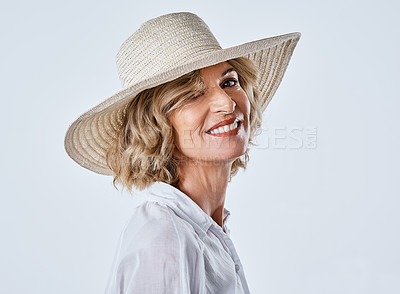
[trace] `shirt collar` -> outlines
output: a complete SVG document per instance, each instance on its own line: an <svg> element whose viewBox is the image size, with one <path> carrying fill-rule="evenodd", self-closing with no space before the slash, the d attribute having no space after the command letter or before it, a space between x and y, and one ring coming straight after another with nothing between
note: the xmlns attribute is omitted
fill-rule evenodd
<svg viewBox="0 0 400 294"><path fill-rule="evenodd" d="M188 196L178 189L169 184L162 182L155 182L146 189L148 195L145 197L149 200L163 203L172 208L178 216L189 222L193 227L201 239L205 236L210 226L215 225L222 230L222 228L207 214ZM223 213L223 226L229 235L229 231L226 225L231 213L228 209L224 208Z"/></svg>

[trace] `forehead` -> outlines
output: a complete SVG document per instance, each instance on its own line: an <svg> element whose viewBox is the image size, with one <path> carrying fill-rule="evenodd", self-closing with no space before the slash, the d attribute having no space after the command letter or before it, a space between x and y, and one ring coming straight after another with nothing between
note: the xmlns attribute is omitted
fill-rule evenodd
<svg viewBox="0 0 400 294"><path fill-rule="evenodd" d="M231 72L235 73L236 72L232 66L232 65L225 61L221 63L207 67L200 69L200 74L204 77L220 77L225 75Z"/></svg>

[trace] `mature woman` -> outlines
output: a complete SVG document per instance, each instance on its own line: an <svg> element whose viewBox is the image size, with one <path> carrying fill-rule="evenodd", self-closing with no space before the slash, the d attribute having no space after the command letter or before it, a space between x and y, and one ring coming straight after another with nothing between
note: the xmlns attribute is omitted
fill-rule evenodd
<svg viewBox="0 0 400 294"><path fill-rule="evenodd" d="M116 184L144 191L146 201L137 206L122 233L106 293L249 293L242 265L229 235L227 220L230 214L224 206L227 184L240 168L245 168L248 158L248 150L256 131L261 125L262 114L279 85L300 35L295 33L264 39L225 49L221 48L205 23L196 15L189 13L172 13L147 21L122 45L117 57L118 70L124 89L80 116L69 128L65 140L65 147L71 158L84 167L101 174L112 175Z"/></svg>

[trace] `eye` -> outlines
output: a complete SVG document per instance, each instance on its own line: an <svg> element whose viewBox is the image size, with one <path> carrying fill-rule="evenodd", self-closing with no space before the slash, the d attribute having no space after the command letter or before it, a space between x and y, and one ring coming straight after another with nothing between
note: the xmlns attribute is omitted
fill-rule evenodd
<svg viewBox="0 0 400 294"><path fill-rule="evenodd" d="M225 81L224 81L221 86L221 88L229 87L233 87L237 85L238 85L238 81L235 79L229 79Z"/></svg>

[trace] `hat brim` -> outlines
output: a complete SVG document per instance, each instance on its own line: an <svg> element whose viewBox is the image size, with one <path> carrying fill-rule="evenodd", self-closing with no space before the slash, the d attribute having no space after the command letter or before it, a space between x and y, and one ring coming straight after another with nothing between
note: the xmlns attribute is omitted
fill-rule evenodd
<svg viewBox="0 0 400 294"><path fill-rule="evenodd" d="M194 70L214 65L234 58L243 57L251 59L258 69L258 81L260 96L260 106L263 112L274 95L282 79L301 34L296 32L244 43L240 45L210 52L182 66L176 67L142 81L118 92L84 113L75 120L69 127L66 133L64 143L67 154L80 165L96 173L107 175L112 175L112 171L108 167L105 160L106 151L118 134L119 127L122 123L122 114L124 108L130 100L142 91L173 80Z"/></svg>

